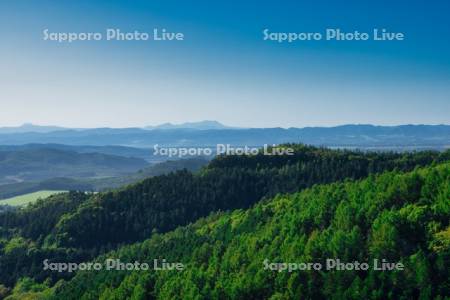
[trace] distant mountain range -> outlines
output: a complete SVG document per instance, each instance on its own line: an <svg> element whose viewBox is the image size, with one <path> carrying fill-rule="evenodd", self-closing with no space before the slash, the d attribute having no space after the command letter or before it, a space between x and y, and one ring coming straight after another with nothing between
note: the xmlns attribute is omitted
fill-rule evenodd
<svg viewBox="0 0 450 300"><path fill-rule="evenodd" d="M230 129L234 128L222 124L216 121L206 120L198 122L189 122L178 124L166 123L154 126L146 126L141 129L149 130L165 130L180 129L203 130L226 129ZM0 134L30 133L32 132L37 133L47 133L51 132L60 131L77 130L75 131L94 130L91 128L71 128L56 126L49 126L35 125L31 123L26 123L22 125L15 127L0 127ZM105 129L104 127L99 129Z"/></svg>
<svg viewBox="0 0 450 300"><path fill-rule="evenodd" d="M18 132L12 133L10 128L5 134L4 129L0 129L0 145L21 145L33 143L48 143L83 146L108 146L113 145L143 148L150 148L157 144L166 147L214 147L219 144L258 146L265 144L276 144L293 142L332 147L392 149L421 149L425 148L442 149L450 147L450 125L411 125L389 126L359 125L347 125L332 127L280 128L225 128L219 123L212 121L206 121L197 123L187 123L183 125L163 125L145 129L141 128L100 128L79 130L75 129L58 130L49 132L42 131L38 132ZM207 127L216 127L211 130Z"/></svg>
<svg viewBox="0 0 450 300"><path fill-rule="evenodd" d="M55 126L45 126L35 125L30 123L26 123L22 125L15 127L0 127L0 134L6 134L21 133L32 132L41 133L45 133L57 131L67 130L67 128Z"/></svg>
<svg viewBox="0 0 450 300"><path fill-rule="evenodd" d="M206 121L194 122L190 122L179 124L166 123L156 126L148 126L144 128L147 129L151 130L158 129L164 129L168 130L177 129L183 129L204 130L211 130L228 129L232 129L232 127L229 127L222 124L216 121L204 120Z"/></svg>

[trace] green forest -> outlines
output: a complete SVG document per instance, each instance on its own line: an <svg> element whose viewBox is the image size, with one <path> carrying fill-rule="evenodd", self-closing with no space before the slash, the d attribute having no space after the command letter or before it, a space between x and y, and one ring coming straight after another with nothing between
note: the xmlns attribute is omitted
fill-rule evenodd
<svg viewBox="0 0 450 300"><path fill-rule="evenodd" d="M0 297L8 299L369 299L446 299L450 294L449 262L450 256L450 151L442 152L429 151L401 153L337 150L290 144L281 146L295 148L294 156L219 156L198 172L180 171L153 177L111 192L97 193L71 192L52 196L23 208L0 213ZM126 262L151 262L155 259L183 263L183 271L172 270L108 271L104 269L72 272L44 271L43 262L103 262L109 258L116 258ZM279 270L267 269L267 262L277 265L284 263L325 263L330 257L345 262L372 262L377 259L405 265L403 270Z"/></svg>

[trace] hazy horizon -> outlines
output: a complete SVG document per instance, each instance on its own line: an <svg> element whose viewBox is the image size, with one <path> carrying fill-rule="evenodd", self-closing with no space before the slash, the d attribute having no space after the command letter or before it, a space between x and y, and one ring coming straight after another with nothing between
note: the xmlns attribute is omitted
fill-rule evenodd
<svg viewBox="0 0 450 300"><path fill-rule="evenodd" d="M345 123L333 125L323 126L318 125L314 126L291 126L287 127L279 126L267 127L269 126L257 127L249 127L241 126L234 124L226 124L222 122L215 120L197 120L178 123L166 122L155 124L147 124L134 126L120 127L102 126L94 127L72 126L66 126L58 124L40 124L36 123L24 122L20 124L14 125L4 125L0 123L0 128L19 128L27 126L48 127L57 127L71 129L91 129L106 128L117 129L134 128L138 128L142 129L148 127L156 127L168 124L177 126L184 125L187 123L199 123L207 121L208 122L216 122L231 129L240 129L263 128L282 128L286 129L291 128L309 128L313 127L324 128L329 128L352 125L359 126L383 126L387 127L404 126L410 125L415 126L425 125L426 126L450 126L450 123L412 123L390 124L382 124L360 123Z"/></svg>

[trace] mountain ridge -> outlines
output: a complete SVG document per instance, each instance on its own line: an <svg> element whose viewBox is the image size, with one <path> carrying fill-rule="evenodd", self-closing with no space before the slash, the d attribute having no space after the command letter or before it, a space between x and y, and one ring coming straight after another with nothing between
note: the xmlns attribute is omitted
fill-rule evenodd
<svg viewBox="0 0 450 300"><path fill-rule="evenodd" d="M363 148L378 147L389 147L393 149L404 147L409 147L413 149L431 148L436 149L445 149L450 147L450 125L410 125L388 126L362 125L344 125L335 127L275 128L247 128L237 129L233 128L197 130L181 128L171 129L155 129L151 130L140 128L100 128L79 130L70 130L40 133L31 132L11 134L0 134L0 145L17 145L35 143L50 143L72 145L108 146L113 145L141 148L151 148L156 144L168 147L213 146L220 144L259 146L266 144L301 143L319 146L342 147L359 147Z"/></svg>

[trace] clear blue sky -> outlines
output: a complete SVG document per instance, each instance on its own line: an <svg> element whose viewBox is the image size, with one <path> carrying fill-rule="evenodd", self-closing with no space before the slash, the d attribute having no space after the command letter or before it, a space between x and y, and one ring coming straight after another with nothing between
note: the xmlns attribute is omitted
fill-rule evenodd
<svg viewBox="0 0 450 300"><path fill-rule="evenodd" d="M171 122L175 123L214 119L229 125L254 127L327 126L350 123L395 124L416 123L434 124L450 122L450 2L446 1L166 1L98 1L92 0L48 1L0 0L0 126L18 125L25 122L80 127L127 127ZM156 28L185 33L185 40L176 42L135 41L131 42L92 41L88 42L60 43L43 40L43 29L53 32L103 32L107 28L118 28L124 31L151 31ZM322 32L328 28L340 28L346 32L371 32L375 27L405 33L405 40L389 42L361 41L305 41L288 44L264 41L262 31L266 28L274 32Z"/></svg>

